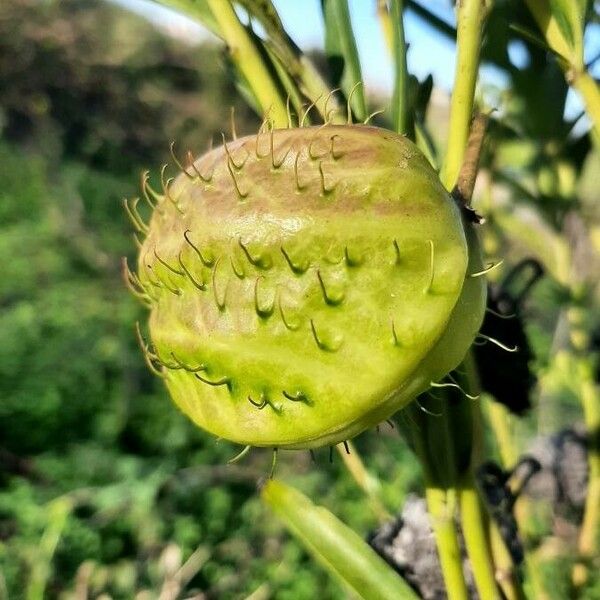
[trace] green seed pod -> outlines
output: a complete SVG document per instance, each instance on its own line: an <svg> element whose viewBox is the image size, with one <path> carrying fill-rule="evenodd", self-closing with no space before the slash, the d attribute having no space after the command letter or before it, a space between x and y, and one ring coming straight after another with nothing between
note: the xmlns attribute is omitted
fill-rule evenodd
<svg viewBox="0 0 600 600"><path fill-rule="evenodd" d="M151 308L149 328L153 349L146 348L148 358L163 378L177 406L200 426L218 436L244 445L307 448L337 443L383 421L458 365L479 329L485 302L483 278L468 276L480 265L475 234L421 152L404 137L371 126L329 126L263 131L212 150L188 166L173 182L164 182L162 195L148 192L155 211L147 227L132 206L133 220L147 237L141 246L137 274L128 277Z"/></svg>

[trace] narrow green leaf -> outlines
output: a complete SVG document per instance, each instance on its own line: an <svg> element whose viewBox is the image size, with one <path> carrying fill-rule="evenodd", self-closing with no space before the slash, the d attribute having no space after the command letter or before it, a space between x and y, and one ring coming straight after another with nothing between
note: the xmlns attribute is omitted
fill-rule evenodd
<svg viewBox="0 0 600 600"><path fill-rule="evenodd" d="M406 56L407 50L404 33L403 18L404 0L391 0L390 13L392 28L393 54L395 75L392 102L392 118L395 131L402 134L410 134L410 125L408 95L408 91L409 81Z"/></svg>
<svg viewBox="0 0 600 600"><path fill-rule="evenodd" d="M286 106L279 84L262 52L262 45L257 42L256 37L251 30L243 25L234 9L232 0L205 0L212 14L227 45L230 59L250 88L260 107L262 114L267 115L276 127L286 127L288 122Z"/></svg>
<svg viewBox="0 0 600 600"><path fill-rule="evenodd" d="M216 36L222 37L217 23L212 14L208 5L207 0L152 0L155 4L159 4L185 14L203 25Z"/></svg>
<svg viewBox="0 0 600 600"><path fill-rule="evenodd" d="M259 20L264 27L269 37L275 37L279 38L286 35L282 22L271 0L237 0L248 12L252 16Z"/></svg>
<svg viewBox="0 0 600 600"><path fill-rule="evenodd" d="M325 49L330 67L332 80L335 87L340 87L346 96L350 98L350 104L352 111L357 118L362 121L367 118L367 107L359 57L351 23L347 0L321 0L325 26Z"/></svg>
<svg viewBox="0 0 600 600"><path fill-rule="evenodd" d="M567 62L569 67L579 70L583 69L583 34L585 23L586 3L579 0L526 0L526 3L538 26L542 32L549 46Z"/></svg>
<svg viewBox="0 0 600 600"><path fill-rule="evenodd" d="M575 25L572 21L572 11L565 4L563 0L550 0L550 5L552 14L557 23L560 30L568 44L573 48L575 44ZM573 3L573 0L568 0L569 3Z"/></svg>
<svg viewBox="0 0 600 600"><path fill-rule="evenodd" d="M335 95L328 95L332 87L323 78L312 62L301 50L287 33L271 0L237 0L248 12L255 19L263 26L266 36L264 42L268 48L273 60L277 60L278 64L285 67L286 77L281 78L282 84L287 90L291 85L295 88L290 96L293 102L295 96L300 92L311 102L315 103L316 108L321 114L324 120L331 120L335 122L343 122L343 116L338 114L340 108Z"/></svg>
<svg viewBox="0 0 600 600"><path fill-rule="evenodd" d="M544 51L555 54L555 56L560 57L560 55L551 48L543 37L530 29L519 24L511 23L509 25L509 29L515 32L525 40L533 44Z"/></svg>
<svg viewBox="0 0 600 600"><path fill-rule="evenodd" d="M572 49L578 66L583 64L583 38L587 8L587 0L550 0L552 14L565 38Z"/></svg>
<svg viewBox="0 0 600 600"><path fill-rule="evenodd" d="M263 501L284 521L286 526L304 545L311 554L332 574L361 597L367 600L416 600L417 597L411 588L359 536L325 508L314 505L308 498L295 489L276 480L269 480L264 486L261 493Z"/></svg>
<svg viewBox="0 0 600 600"><path fill-rule="evenodd" d="M263 42L265 52L268 56L272 64L274 72L276 73L289 101L291 114L289 116L291 123L294 124L293 113L297 116L296 122L300 121L302 110L303 98L293 78L290 74L286 67L277 54L268 43ZM310 124L308 121L306 124Z"/></svg>

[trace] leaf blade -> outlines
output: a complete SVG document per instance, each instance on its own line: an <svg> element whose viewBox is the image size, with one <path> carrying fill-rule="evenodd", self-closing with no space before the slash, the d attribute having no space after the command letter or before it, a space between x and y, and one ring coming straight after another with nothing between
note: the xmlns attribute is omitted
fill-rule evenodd
<svg viewBox="0 0 600 600"><path fill-rule="evenodd" d="M351 22L347 0L322 0L322 8L325 24L325 49L332 72L333 83L334 87L340 87L349 100L350 106L355 116L362 121L367 118L367 106L359 57Z"/></svg>
<svg viewBox="0 0 600 600"><path fill-rule="evenodd" d="M325 508L313 504L311 500L292 487L275 480L269 480L261 490L262 499L283 521L286 526L327 570L366 600L386 600L397 599L416 600L417 596L412 590L359 536Z"/></svg>

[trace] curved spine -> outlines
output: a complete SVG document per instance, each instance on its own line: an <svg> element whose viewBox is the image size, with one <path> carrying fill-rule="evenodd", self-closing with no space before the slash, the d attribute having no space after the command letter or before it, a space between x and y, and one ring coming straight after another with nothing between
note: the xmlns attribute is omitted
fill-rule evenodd
<svg viewBox="0 0 600 600"><path fill-rule="evenodd" d="M259 269L264 270L270 269L272 266L272 261L271 257L267 254L261 254L257 257L253 257L246 245L242 242L241 238L238 238L238 243L248 260L251 264Z"/></svg>
<svg viewBox="0 0 600 600"><path fill-rule="evenodd" d="M229 389L231 388L231 382L230 377L224 376L216 380L210 380L202 376L198 373L194 373L194 375L197 379L206 384L214 387L225 386Z"/></svg>
<svg viewBox="0 0 600 600"><path fill-rule="evenodd" d="M186 241L190 246L196 253L200 259L203 265L208 268L212 267L214 264L214 259L208 259L203 256L199 248L190 240L188 236L192 231L188 229L183 234Z"/></svg>
<svg viewBox="0 0 600 600"><path fill-rule="evenodd" d="M205 291L207 289L205 283L200 283L195 280L191 273L183 262L182 258L182 254L183 253L179 252L178 257L178 261L185 274L190 280L195 287L201 291Z"/></svg>
<svg viewBox="0 0 600 600"><path fill-rule="evenodd" d="M220 256L215 263L212 272L212 286L214 299L217 306L220 312L224 311L226 307L226 300L228 288L228 284L226 285L222 300L219 299L216 281L216 275L217 271L221 258Z"/></svg>
<svg viewBox="0 0 600 600"><path fill-rule="evenodd" d="M326 304L330 306L337 306L341 304L345 298L345 294L343 292L335 296L331 296L328 292L325 283L321 274L320 270L317 270L317 276L320 286L323 298Z"/></svg>
<svg viewBox="0 0 600 600"><path fill-rule="evenodd" d="M275 296L270 305L266 308L261 308L258 296L259 295L258 291L259 281L265 278L262 276L256 278L254 289L254 300L255 310L259 318L264 319L271 317L274 311L275 303Z"/></svg>
<svg viewBox="0 0 600 600"><path fill-rule="evenodd" d="M307 261L306 261L300 265L295 264L292 260L288 253L283 246L280 246L280 249L286 261L293 273L297 275L301 275L305 273L308 269L311 264Z"/></svg>

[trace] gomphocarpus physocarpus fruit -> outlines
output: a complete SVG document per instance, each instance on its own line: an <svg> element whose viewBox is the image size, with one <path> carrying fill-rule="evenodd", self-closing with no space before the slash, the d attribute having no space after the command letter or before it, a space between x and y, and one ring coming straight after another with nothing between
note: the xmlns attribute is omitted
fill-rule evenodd
<svg viewBox="0 0 600 600"><path fill-rule="evenodd" d="M406 138L373 126L328 126L273 130L263 127L257 135L231 141L189 163L173 181L164 182L162 195L143 186L154 211L147 226L132 205L128 208L138 229L146 235L140 249L137 273L127 273L129 282L150 307L150 345L144 347L149 364L162 376L177 406L200 426L218 436L244 445L308 449L343 441L388 418L460 364L480 325L485 303L484 277L471 277L480 267L476 235L422 153Z"/></svg>

